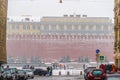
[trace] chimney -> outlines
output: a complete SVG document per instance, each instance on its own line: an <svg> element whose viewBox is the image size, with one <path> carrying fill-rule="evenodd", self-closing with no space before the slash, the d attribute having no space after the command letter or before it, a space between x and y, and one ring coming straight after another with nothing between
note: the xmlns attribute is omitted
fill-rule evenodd
<svg viewBox="0 0 120 80"><path fill-rule="evenodd" d="M74 17L74 15L70 15L70 17Z"/></svg>
<svg viewBox="0 0 120 80"><path fill-rule="evenodd" d="M25 21L30 21L30 18L25 18Z"/></svg>
<svg viewBox="0 0 120 80"><path fill-rule="evenodd" d="M82 16L80 15L76 15L77 18L80 18Z"/></svg>
<svg viewBox="0 0 120 80"><path fill-rule="evenodd" d="M64 17L68 17L68 15L64 15Z"/></svg>
<svg viewBox="0 0 120 80"><path fill-rule="evenodd" d="M87 15L82 15L82 17L87 17Z"/></svg>

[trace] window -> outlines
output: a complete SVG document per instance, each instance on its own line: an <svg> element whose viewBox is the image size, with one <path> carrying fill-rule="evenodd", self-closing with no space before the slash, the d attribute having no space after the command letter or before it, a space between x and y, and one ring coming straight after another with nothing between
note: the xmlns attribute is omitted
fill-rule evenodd
<svg viewBox="0 0 120 80"><path fill-rule="evenodd" d="M51 25L49 25L49 30L51 30Z"/></svg>
<svg viewBox="0 0 120 80"><path fill-rule="evenodd" d="M12 30L15 30L15 26L13 24L12 26Z"/></svg>
<svg viewBox="0 0 120 80"><path fill-rule="evenodd" d="M81 30L81 26L79 24L78 29L79 30Z"/></svg>
<svg viewBox="0 0 120 80"><path fill-rule="evenodd" d="M40 26L37 26L37 29L40 30Z"/></svg>
<svg viewBox="0 0 120 80"><path fill-rule="evenodd" d="M67 26L65 24L64 26L64 30L67 30Z"/></svg>
<svg viewBox="0 0 120 80"><path fill-rule="evenodd" d="M30 26L28 25L26 26L27 30L30 30Z"/></svg>
<svg viewBox="0 0 120 80"><path fill-rule="evenodd" d="M18 26L17 24L16 29L19 30L19 25Z"/></svg>
<svg viewBox="0 0 120 80"><path fill-rule="evenodd" d="M44 30L44 26L42 24L41 26L41 30Z"/></svg>
<svg viewBox="0 0 120 80"><path fill-rule="evenodd" d="M74 24L73 26L72 24L72 30L76 29L75 28Z"/></svg>
<svg viewBox="0 0 120 80"><path fill-rule="evenodd" d="M56 30L60 30L60 29L59 25L56 25Z"/></svg>
<svg viewBox="0 0 120 80"><path fill-rule="evenodd" d="M35 26L33 24L32 29L35 30Z"/></svg>
<svg viewBox="0 0 120 80"><path fill-rule="evenodd" d="M24 24L23 26L23 30L26 30L26 26Z"/></svg>

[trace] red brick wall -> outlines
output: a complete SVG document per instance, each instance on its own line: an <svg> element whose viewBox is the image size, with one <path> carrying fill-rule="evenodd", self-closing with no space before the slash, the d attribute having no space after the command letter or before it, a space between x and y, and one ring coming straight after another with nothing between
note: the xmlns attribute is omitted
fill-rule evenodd
<svg viewBox="0 0 120 80"><path fill-rule="evenodd" d="M24 55L28 57L29 58L31 56L39 56L41 58L46 60L49 59L53 60L54 59L59 60L61 57L66 56L70 56L70 58L76 60L74 59L78 59L79 56L86 56L91 57L89 58L93 61L95 61L95 56L96 52L95 54L96 49L100 49L101 53L105 55L105 57L106 55L109 61L113 60L113 45L112 38L110 41L109 39L103 40L78 40L80 39L74 40L67 40L65 39L57 40L43 39L33 40L29 39L31 40L7 40L7 54L15 57L19 56L19 57Z"/></svg>

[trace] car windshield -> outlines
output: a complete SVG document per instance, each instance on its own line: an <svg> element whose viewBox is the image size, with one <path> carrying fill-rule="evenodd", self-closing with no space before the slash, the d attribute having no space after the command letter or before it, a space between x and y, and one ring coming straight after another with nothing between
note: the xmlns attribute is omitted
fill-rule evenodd
<svg viewBox="0 0 120 80"><path fill-rule="evenodd" d="M89 67L83 71L86 73L89 72L96 67Z"/></svg>
<svg viewBox="0 0 120 80"><path fill-rule="evenodd" d="M18 70L18 74L24 74L24 71L22 70Z"/></svg>
<svg viewBox="0 0 120 80"><path fill-rule="evenodd" d="M15 68L11 68L11 71L14 72L18 69Z"/></svg>
<svg viewBox="0 0 120 80"><path fill-rule="evenodd" d="M113 76L115 77L108 77L107 80L120 80L120 75L119 77Z"/></svg>
<svg viewBox="0 0 120 80"><path fill-rule="evenodd" d="M27 72L32 72L32 70L24 70Z"/></svg>
<svg viewBox="0 0 120 80"><path fill-rule="evenodd" d="M5 74L11 74L11 71L9 70L4 71L7 73Z"/></svg>
<svg viewBox="0 0 120 80"><path fill-rule="evenodd" d="M94 76L101 75L102 75L102 71L100 70L94 70L93 73Z"/></svg>
<svg viewBox="0 0 120 80"><path fill-rule="evenodd" d="M3 70L2 67L1 69L0 67L0 74Z"/></svg>

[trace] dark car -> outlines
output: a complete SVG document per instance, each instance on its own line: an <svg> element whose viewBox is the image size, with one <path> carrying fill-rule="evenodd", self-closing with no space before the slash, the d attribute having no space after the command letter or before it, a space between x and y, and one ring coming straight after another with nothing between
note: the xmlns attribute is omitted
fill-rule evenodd
<svg viewBox="0 0 120 80"><path fill-rule="evenodd" d="M46 71L48 70L40 69L35 69L34 71L34 75L36 75L43 76L41 75L46 76L48 72Z"/></svg>
<svg viewBox="0 0 120 80"><path fill-rule="evenodd" d="M101 69L92 69L88 74L86 80L105 80L105 72Z"/></svg>
<svg viewBox="0 0 120 80"><path fill-rule="evenodd" d="M108 73L110 74L106 74L105 80L120 80L120 74L118 73L110 73L112 74Z"/></svg>
<svg viewBox="0 0 120 80"><path fill-rule="evenodd" d="M86 80L90 71L93 69L96 69L96 67L87 67L84 71L84 79Z"/></svg>

